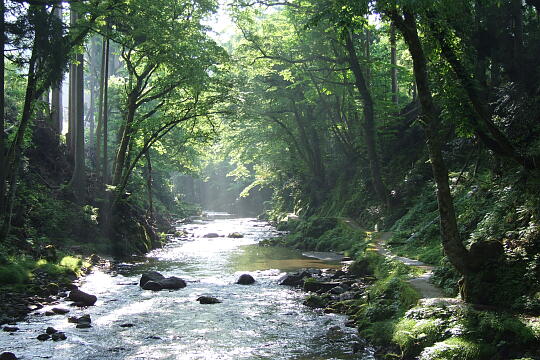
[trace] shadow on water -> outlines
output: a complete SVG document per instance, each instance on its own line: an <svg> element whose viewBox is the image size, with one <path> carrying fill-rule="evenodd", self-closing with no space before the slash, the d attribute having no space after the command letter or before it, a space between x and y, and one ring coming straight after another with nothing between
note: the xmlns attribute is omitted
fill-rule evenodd
<svg viewBox="0 0 540 360"><path fill-rule="evenodd" d="M319 268L340 266L335 262L331 263L303 256L298 252L290 249L259 247L256 242L277 234L270 225L250 219L219 219L211 222L181 226L189 234L186 239L176 238L164 247L148 254L146 261L122 265L117 275L96 271L83 279L82 290L97 295L98 301L95 306L81 309L72 307L62 301L54 306L70 308L69 316L91 315L92 329L78 329L67 321L67 316L44 316L44 312L52 307L48 306L30 315L26 321L16 325L21 329L12 335L0 332L0 349L13 351L21 359L93 360L98 359L140 360L145 359L276 359L373 359L370 351L360 354L353 353L353 344L362 343L354 330L344 326L345 317L313 310L301 305L305 294L299 290L278 285L278 279L287 271L310 267ZM189 285L182 290L154 292L142 290L138 285L140 274L149 270L157 270L168 276L174 275L186 279ZM65 332L68 340L58 342L48 341L40 342L35 338L49 326ZM241 272L250 272L257 281L249 286L234 284ZM222 303L204 306L195 300L203 294L218 297ZM245 236L239 239L227 238L230 232L240 232ZM203 237L209 233L218 233L216 238Z"/></svg>

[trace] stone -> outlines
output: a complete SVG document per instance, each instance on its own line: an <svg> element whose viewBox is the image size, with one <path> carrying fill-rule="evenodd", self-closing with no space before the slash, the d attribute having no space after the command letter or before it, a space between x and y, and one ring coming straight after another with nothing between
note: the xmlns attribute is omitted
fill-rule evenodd
<svg viewBox="0 0 540 360"><path fill-rule="evenodd" d="M184 280L174 276L171 276L171 277L161 280L157 283L164 289L172 289L174 290L183 288L187 286L186 282Z"/></svg>
<svg viewBox="0 0 540 360"><path fill-rule="evenodd" d="M54 283L49 283L47 286L47 290L49 294L54 295L58 294L60 290L60 288L58 284Z"/></svg>
<svg viewBox="0 0 540 360"><path fill-rule="evenodd" d="M85 305L83 306L90 306L94 305L98 298L94 295L89 294L84 292L77 288L75 288L70 291L68 298L76 303L83 304Z"/></svg>
<svg viewBox="0 0 540 360"><path fill-rule="evenodd" d="M249 274L242 274L238 279L236 282L237 284L246 285L250 285L254 283L255 283L255 279Z"/></svg>
<svg viewBox="0 0 540 360"><path fill-rule="evenodd" d="M92 254L89 259L91 264L94 265L98 264L101 260L100 256L96 254Z"/></svg>
<svg viewBox="0 0 540 360"><path fill-rule="evenodd" d="M201 296L196 300L201 304L213 304L220 303L222 302L218 299L214 297L210 296Z"/></svg>
<svg viewBox="0 0 540 360"><path fill-rule="evenodd" d="M347 273L342 270L337 270L332 277L332 279L338 279L345 276L346 274Z"/></svg>
<svg viewBox="0 0 540 360"><path fill-rule="evenodd" d="M330 289L330 293L338 295L342 294L346 291L343 287L339 286L337 286Z"/></svg>
<svg viewBox="0 0 540 360"><path fill-rule="evenodd" d="M60 341L68 339L64 332L58 332L53 334L52 333L51 337L53 341Z"/></svg>
<svg viewBox="0 0 540 360"><path fill-rule="evenodd" d="M68 317L68 321L69 323L82 324L89 324L91 323L91 319L90 315L87 314L80 317Z"/></svg>
<svg viewBox="0 0 540 360"><path fill-rule="evenodd" d="M344 256L341 260L342 262L346 262L354 260L352 258L348 256Z"/></svg>
<svg viewBox="0 0 540 360"><path fill-rule="evenodd" d="M83 329L87 328L91 328L93 326L89 323L85 322L81 322L76 325L76 328Z"/></svg>
<svg viewBox="0 0 540 360"><path fill-rule="evenodd" d="M50 310L56 314L58 314L62 315L66 314L70 312L70 310L63 308L59 308L55 307Z"/></svg>
<svg viewBox="0 0 540 360"><path fill-rule="evenodd" d="M85 314L78 318L78 323L91 323L91 318L89 314Z"/></svg>
<svg viewBox="0 0 540 360"><path fill-rule="evenodd" d="M133 323L123 323L125 324L120 324L120 327L126 328L130 328L136 325L132 324Z"/></svg>
<svg viewBox="0 0 540 360"><path fill-rule="evenodd" d="M10 352L2 352L0 355L0 360L17 360L17 358L14 353Z"/></svg>
<svg viewBox="0 0 540 360"><path fill-rule="evenodd" d="M52 335L53 334L59 331L57 331L57 330L52 327L47 327L46 332L46 334Z"/></svg>
<svg viewBox="0 0 540 360"><path fill-rule="evenodd" d="M244 235L238 232L233 232L228 235L228 238L243 238L244 236Z"/></svg>
<svg viewBox="0 0 540 360"><path fill-rule="evenodd" d="M142 284L142 289L147 290L155 291L159 291L163 289L163 288L160 284L160 283L153 281L147 281L143 286Z"/></svg>
<svg viewBox="0 0 540 360"><path fill-rule="evenodd" d="M279 283L280 285L297 286L302 286L304 278L309 277L311 277L311 272L310 274L308 271L304 271L299 273L287 274L284 278L283 277Z"/></svg>
<svg viewBox="0 0 540 360"><path fill-rule="evenodd" d="M331 290L331 289L340 285L340 283L336 282L329 282L309 281L304 281L304 283L303 287L304 291L319 292L325 292Z"/></svg>
<svg viewBox="0 0 540 360"><path fill-rule="evenodd" d="M142 275L139 284L143 290L159 291L165 289L169 289L174 290L183 288L187 285L185 281L177 277L173 276L167 278L161 274L155 271L151 271Z"/></svg>
<svg viewBox="0 0 540 360"><path fill-rule="evenodd" d="M19 328L14 326L5 326L3 329L4 332L15 332L19 330Z"/></svg>
<svg viewBox="0 0 540 360"><path fill-rule="evenodd" d="M339 295L339 301L343 301L352 300L358 297L357 295L358 294L351 291L347 291L349 292L345 292Z"/></svg>
<svg viewBox="0 0 540 360"><path fill-rule="evenodd" d="M49 311L45 311L44 314L46 316L52 316L56 315L56 313L52 311L48 310Z"/></svg>
<svg viewBox="0 0 540 360"><path fill-rule="evenodd" d="M51 336L48 334L41 334L37 336L37 339L41 341L45 341L49 339L50 339Z"/></svg>
<svg viewBox="0 0 540 360"><path fill-rule="evenodd" d="M215 238L219 237L219 234L215 233L208 233L203 236L205 238Z"/></svg>
<svg viewBox="0 0 540 360"><path fill-rule="evenodd" d="M159 282L161 280L165 279L165 276L164 276L158 272L154 271L150 271L148 272L143 274L140 280L139 285L141 287L142 287L149 281Z"/></svg>

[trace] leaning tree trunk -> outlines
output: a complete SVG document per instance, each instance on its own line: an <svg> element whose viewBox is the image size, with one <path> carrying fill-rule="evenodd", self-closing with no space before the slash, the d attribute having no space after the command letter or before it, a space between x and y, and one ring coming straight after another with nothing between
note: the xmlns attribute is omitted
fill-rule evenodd
<svg viewBox="0 0 540 360"><path fill-rule="evenodd" d="M391 23L390 30L390 46L391 54L390 58L391 68L390 77L391 75L391 83L392 103L397 106L399 105L398 89L397 66L397 54L396 39L396 35L395 26Z"/></svg>
<svg viewBox="0 0 540 360"><path fill-rule="evenodd" d="M413 62L413 69L418 91L419 100L421 105L428 150L433 174L437 189L437 197L440 221L440 229L443 248L448 258L458 271L465 276L471 272L470 259L469 253L461 241L456 219L452 196L450 190L447 170L441 149L442 138L439 127L440 120L431 93L427 70L427 61L417 32L415 16L411 13L404 10L404 19L393 10L388 13L403 36L408 46Z"/></svg>

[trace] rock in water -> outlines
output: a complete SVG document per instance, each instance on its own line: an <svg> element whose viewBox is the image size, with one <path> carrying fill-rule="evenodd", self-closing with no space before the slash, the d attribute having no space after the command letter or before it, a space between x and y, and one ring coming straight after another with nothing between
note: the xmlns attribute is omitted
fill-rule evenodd
<svg viewBox="0 0 540 360"><path fill-rule="evenodd" d="M17 360L17 358L14 353L8 352L4 352L0 354L0 360Z"/></svg>
<svg viewBox="0 0 540 360"><path fill-rule="evenodd" d="M68 309L60 308L55 307L55 308L50 309L56 314L66 314L70 312Z"/></svg>
<svg viewBox="0 0 540 360"><path fill-rule="evenodd" d="M59 331L57 331L57 330L52 327L47 327L46 332L47 334L51 335Z"/></svg>
<svg viewBox="0 0 540 360"><path fill-rule="evenodd" d="M64 332L58 332L53 334L52 333L52 337L51 335L53 341L60 341L68 339Z"/></svg>
<svg viewBox="0 0 540 360"><path fill-rule="evenodd" d="M216 238L220 236L216 233L208 233L203 236L205 238Z"/></svg>
<svg viewBox="0 0 540 360"><path fill-rule="evenodd" d="M177 277L173 276L166 278L161 274L155 271L151 271L142 275L139 285L140 285L142 289L147 290L157 291L165 289L170 289L174 290L183 288L187 285L185 281Z"/></svg>
<svg viewBox="0 0 540 360"><path fill-rule="evenodd" d="M98 298L94 295L89 294L82 291L77 288L73 288L75 289L71 290L68 296L69 299L77 303L83 304L85 306L90 306L94 305Z"/></svg>
<svg viewBox="0 0 540 360"><path fill-rule="evenodd" d="M143 286L142 284L142 289L147 290L155 291L159 291L163 289L163 288L159 282L153 281L147 281Z"/></svg>
<svg viewBox="0 0 540 360"><path fill-rule="evenodd" d="M312 276L310 272L306 271L303 271L299 273L288 274L281 280L279 284L281 285L296 286L302 286L303 284L303 279L307 277L311 277Z"/></svg>
<svg viewBox="0 0 540 360"><path fill-rule="evenodd" d="M45 341L49 339L50 337L50 335L48 334L41 334L37 336L37 339L41 341Z"/></svg>
<svg viewBox="0 0 540 360"><path fill-rule="evenodd" d="M19 328L14 326L5 326L3 329L4 332L15 332L19 330Z"/></svg>
<svg viewBox="0 0 540 360"><path fill-rule="evenodd" d="M243 238L244 236L244 235L238 232L233 232L228 235L228 238Z"/></svg>
<svg viewBox="0 0 540 360"><path fill-rule="evenodd" d="M150 271L142 275L139 285L142 287L149 281L160 282L158 281L162 280L166 278L161 274L158 272L154 271Z"/></svg>
<svg viewBox="0 0 540 360"><path fill-rule="evenodd" d="M325 292L330 290L335 287L339 286L341 284L338 282L330 282L308 281L304 281L304 285L303 287L304 291L318 292L319 291Z"/></svg>
<svg viewBox="0 0 540 360"><path fill-rule="evenodd" d="M201 296L196 300L198 301L202 304L213 304L220 303L222 302L218 299L214 297L208 296Z"/></svg>
<svg viewBox="0 0 540 360"><path fill-rule="evenodd" d="M255 283L255 279L249 274L242 274L238 279L236 282L238 284L245 285L249 285Z"/></svg>
<svg viewBox="0 0 540 360"><path fill-rule="evenodd" d="M169 277L158 282L162 287L164 289L171 289L175 290L176 289L180 289L186 287L187 284L184 280L174 276Z"/></svg>

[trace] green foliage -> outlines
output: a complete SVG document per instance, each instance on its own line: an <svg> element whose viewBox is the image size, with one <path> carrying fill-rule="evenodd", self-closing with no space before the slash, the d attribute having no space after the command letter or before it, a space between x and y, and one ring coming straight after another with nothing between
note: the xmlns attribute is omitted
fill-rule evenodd
<svg viewBox="0 0 540 360"><path fill-rule="evenodd" d="M10 264L0 265L0 284L5 285L11 285L22 284L28 282L30 278L30 271L22 265L17 263L12 263Z"/></svg>

